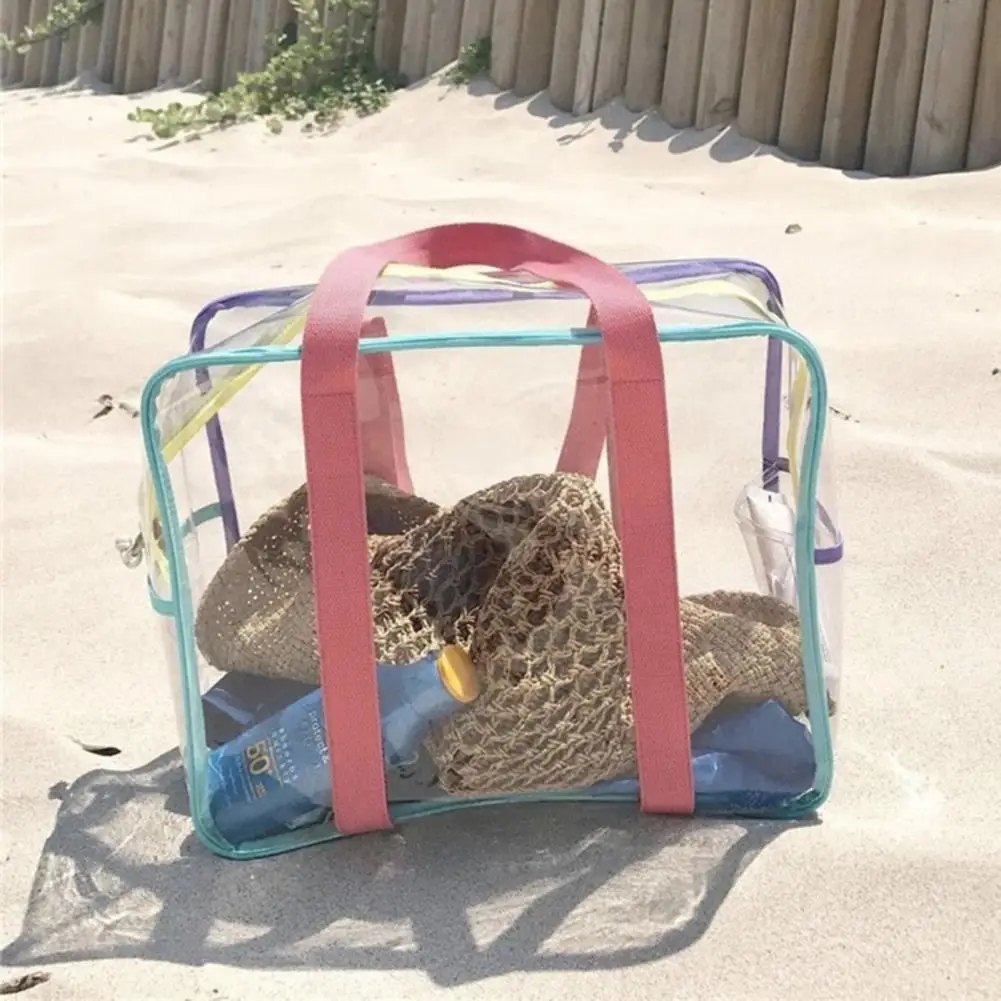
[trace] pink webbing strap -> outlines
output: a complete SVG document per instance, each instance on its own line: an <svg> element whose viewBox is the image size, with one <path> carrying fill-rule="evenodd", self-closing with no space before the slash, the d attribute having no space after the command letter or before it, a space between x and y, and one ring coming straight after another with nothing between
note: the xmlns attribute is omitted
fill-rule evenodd
<svg viewBox="0 0 1001 1001"><path fill-rule="evenodd" d="M390 827L382 753L366 533L362 439L359 415L359 341L369 294L388 262L438 268L481 263L509 271L522 270L578 289L590 299L603 340L609 399L609 449L614 511L622 545L628 646L641 802L645 812L692 813L694 801L680 617L664 375L651 305L626 276L591 256L541 236L512 227L490 224L463 224L433 228L381 243L347 250L328 265L309 305L302 352L302 402L323 702L327 729L336 827L345 834Z"/></svg>
<svg viewBox="0 0 1001 1001"><path fill-rule="evenodd" d="M359 419L361 427L364 473L375 475L409 493L414 492L406 455L402 411L391 352L359 355ZM380 316L364 321L362 337L385 337L387 333L386 324Z"/></svg>
<svg viewBox="0 0 1001 1001"><path fill-rule="evenodd" d="M596 477L607 434L607 380L602 344L588 344L581 349L573 403L567 430L557 465L557 471L578 473L592 479ZM593 309L588 318L588 327L597 325Z"/></svg>
<svg viewBox="0 0 1001 1001"><path fill-rule="evenodd" d="M558 471L579 473L592 478L596 476L607 435L607 395L604 389L606 378L603 344L591 344L582 348L580 358L571 415L557 466Z"/></svg>

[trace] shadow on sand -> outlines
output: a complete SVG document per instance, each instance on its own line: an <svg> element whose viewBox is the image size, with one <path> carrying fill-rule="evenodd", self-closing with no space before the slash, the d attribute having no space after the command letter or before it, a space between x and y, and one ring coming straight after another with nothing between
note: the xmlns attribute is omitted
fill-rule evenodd
<svg viewBox="0 0 1001 1001"><path fill-rule="evenodd" d="M802 824L736 821L676 821L642 816L633 808L603 805L506 807L425 819L387 835L373 835L257 861L231 862L212 856L191 833L181 761L175 750L130 773L99 769L49 792L62 803L37 868L21 933L4 949L3 962L14 966L131 957L194 965L210 963L252 968L420 970L442 987L474 982L508 973L621 968L653 961L688 948L703 935L745 867L777 836Z"/></svg>
<svg viewBox="0 0 1001 1001"><path fill-rule="evenodd" d="M503 92L487 80L476 80L466 88L471 95L483 98L492 98L494 109L503 112L520 108L545 121L550 128L561 133L556 140L562 147L599 132L607 138L608 150L619 153L630 142L662 143L672 154L683 154L707 147L710 158L721 163L729 163L753 157L769 157L804 168L837 169L824 166L818 162L806 162L790 156L775 147L744 137L733 124L701 130L672 128L655 110L636 113L627 109L620 101L616 100L588 114L576 116L556 108L545 92L526 98L520 98L510 92ZM862 170L837 170L845 177L861 180L906 181L915 177L878 177ZM423 80L418 86L428 85Z"/></svg>
<svg viewBox="0 0 1001 1001"><path fill-rule="evenodd" d="M776 148L744 137L733 124L702 130L672 128L654 110L638 113L630 112L618 99L588 114L576 116L554 107L546 92L523 98L502 90L487 79L477 79L466 85L451 84L444 71L403 88L399 94L438 88L443 100L456 91L491 102L494 110L502 113L520 109L546 122L557 134L554 141L560 146L570 146L581 139L599 134L607 137L608 150L617 153L633 142L661 143L672 154L681 155L705 148L714 162L729 163L753 157L769 157L804 168L835 170L848 178L861 180L904 181L920 179L914 176L878 177L861 170L842 170L796 159ZM53 98L68 99L84 95L113 95L111 87L88 72L70 83L48 88L13 88L19 99L30 104ZM167 84L138 94L120 95L138 106L149 104L160 106L183 95L194 100L204 95L197 83L179 89ZM213 130L160 142L138 126L137 133L128 142L155 142L154 151L166 150L185 142L196 141ZM334 125L314 131L317 137L337 129Z"/></svg>

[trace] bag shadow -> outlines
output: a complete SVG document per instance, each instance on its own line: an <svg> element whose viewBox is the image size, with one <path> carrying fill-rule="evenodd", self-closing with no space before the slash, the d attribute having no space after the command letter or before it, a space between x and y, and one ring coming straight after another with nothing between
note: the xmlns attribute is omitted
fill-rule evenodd
<svg viewBox="0 0 1001 1001"><path fill-rule="evenodd" d="M13 966L128 957L195 965L210 963L265 969L283 968L420 970L442 987L474 982L510 973L623 968L656 960L687 948L702 936L742 872L767 845L785 831L814 821L681 820L644 816L634 806L543 804L462 811L407 823L397 831L313 847L270 859L234 862L215 857L196 840L188 814L182 764L176 749L133 771L96 770L50 793L63 801L38 863L20 935L3 949L3 962Z"/></svg>

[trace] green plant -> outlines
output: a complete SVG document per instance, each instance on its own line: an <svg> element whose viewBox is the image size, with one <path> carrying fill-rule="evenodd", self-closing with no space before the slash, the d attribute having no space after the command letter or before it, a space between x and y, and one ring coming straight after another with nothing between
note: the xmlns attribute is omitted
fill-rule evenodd
<svg viewBox="0 0 1001 1001"><path fill-rule="evenodd" d="M491 40L488 36L469 43L460 50L456 60L443 76L444 82L452 86L466 86L476 78L489 72L491 59Z"/></svg>
<svg viewBox="0 0 1001 1001"><path fill-rule="evenodd" d="M104 0L63 0L51 7L45 18L35 25L26 27L14 38L0 34L0 48L24 54L31 46L67 33L73 28L86 22L98 18L103 7Z"/></svg>
<svg viewBox="0 0 1001 1001"><path fill-rule="evenodd" d="M346 110L365 115L383 109L399 82L379 73L372 56L371 31L349 31L348 27L326 28L315 0L290 0L297 13L297 35L291 43L277 35L269 39L270 58L262 71L240 75L235 85L196 104L183 105L176 101L161 109L139 108L129 114L129 120L149 125L153 134L161 140L262 117L271 132L280 132L285 121L304 120L306 129L334 125ZM375 14L373 0L335 0L353 15L361 15L369 27Z"/></svg>

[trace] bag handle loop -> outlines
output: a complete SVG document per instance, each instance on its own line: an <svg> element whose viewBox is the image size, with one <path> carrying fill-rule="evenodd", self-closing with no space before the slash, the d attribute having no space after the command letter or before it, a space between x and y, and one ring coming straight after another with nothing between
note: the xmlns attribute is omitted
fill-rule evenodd
<svg viewBox="0 0 1001 1001"><path fill-rule="evenodd" d="M440 269L483 263L508 271L522 270L576 288L590 299L603 340L609 416L608 441L612 509L622 545L627 637L641 805L645 812L692 813L694 800L680 616L664 373L656 326L650 304L628 277L586 253L528 231L505 225L474 223L441 226L343 252L328 265L310 301L302 347L301 386L318 641L334 803L333 821L343 834L390 828L380 727L366 531L362 438L358 403L359 344L369 295L383 269L393 261Z"/></svg>

